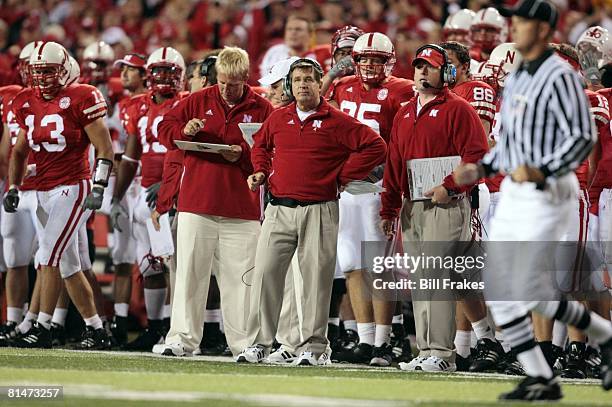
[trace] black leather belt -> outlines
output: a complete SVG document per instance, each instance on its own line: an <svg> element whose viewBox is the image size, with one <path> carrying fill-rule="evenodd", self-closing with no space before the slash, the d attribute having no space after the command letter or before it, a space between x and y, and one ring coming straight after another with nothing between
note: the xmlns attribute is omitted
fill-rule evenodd
<svg viewBox="0 0 612 407"><path fill-rule="evenodd" d="M324 203L329 201L312 201L314 202L299 201L292 198L282 197L276 197L269 192L268 191L269 204L276 206L282 206L294 208L298 206L306 206L319 204Z"/></svg>

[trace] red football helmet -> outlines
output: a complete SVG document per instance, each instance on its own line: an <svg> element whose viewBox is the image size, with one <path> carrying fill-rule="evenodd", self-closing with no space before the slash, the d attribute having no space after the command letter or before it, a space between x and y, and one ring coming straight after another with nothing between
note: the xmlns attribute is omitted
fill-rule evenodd
<svg viewBox="0 0 612 407"><path fill-rule="evenodd" d="M358 38L353 48L352 56L355 63L357 76L365 83L380 83L390 75L396 61L394 46L389 38L385 35L381 33L376 32L374 33L366 33ZM359 64L360 58L373 57L382 59L382 63L374 64Z"/></svg>
<svg viewBox="0 0 612 407"><path fill-rule="evenodd" d="M30 78L32 85L37 91L37 95L45 99L53 99L66 84L69 78L71 66L69 54L62 45L54 42L44 42L35 48L30 57L29 65Z"/></svg>
<svg viewBox="0 0 612 407"><path fill-rule="evenodd" d="M81 75L83 79L83 82L95 86L107 82L111 72L113 63L115 59L115 55L111 46L101 40L88 45L83 52L83 61L81 69Z"/></svg>
<svg viewBox="0 0 612 407"><path fill-rule="evenodd" d="M186 70L184 60L180 53L172 47L163 47L155 50L148 58L146 68L146 76L149 89L162 95L175 94L183 90L185 72Z"/></svg>
<svg viewBox="0 0 612 407"><path fill-rule="evenodd" d="M332 37L331 46L332 58L331 63L332 67L334 63L334 58L336 53L338 49L350 47L353 48L357 39L364 34L363 30L357 27L348 25L336 31Z"/></svg>

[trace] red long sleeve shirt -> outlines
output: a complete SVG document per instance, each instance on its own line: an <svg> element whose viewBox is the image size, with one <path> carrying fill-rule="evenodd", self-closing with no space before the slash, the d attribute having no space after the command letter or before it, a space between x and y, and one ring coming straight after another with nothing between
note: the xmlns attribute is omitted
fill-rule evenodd
<svg viewBox="0 0 612 407"><path fill-rule="evenodd" d="M239 145L242 149L242 154L239 160L233 163L225 160L220 154L185 151L184 171L179 193L178 211L259 221L261 212L259 194L250 190L245 179L253 172L248 145L243 138L237 123L246 122L262 122L272 113L272 106L268 101L256 94L247 85L241 102L231 108L222 100L217 84L194 93L182 101L165 116L159 126L160 140L170 149L177 149L174 140L181 140L233 145ZM187 136L182 132L186 123L194 117L205 121L204 127L194 136Z"/></svg>
<svg viewBox="0 0 612 407"><path fill-rule="evenodd" d="M183 170L184 151L180 150L169 150L165 157L161 184L158 193L156 203L156 209L158 213L163 214L169 211L175 204L177 202Z"/></svg>
<svg viewBox="0 0 612 407"><path fill-rule="evenodd" d="M410 196L406 161L412 159L442 157L460 155L463 163L476 163L484 156L488 149L486 136L478 115L469 103L445 88L435 99L423 106L417 116L417 95L397 112L392 129L383 181L386 191L382 193L382 208L380 214L383 219L395 219L402 204L402 194L406 197ZM457 187L450 174L442 181L445 187L460 192L468 190L471 186Z"/></svg>
<svg viewBox="0 0 612 407"><path fill-rule="evenodd" d="M314 113L301 122L298 116L295 103L276 110L272 114L263 124L262 129L254 135L254 144L251 154L254 172L262 172L267 176L271 193L278 197L285 197L308 202L328 201L337 199L339 185L344 185L350 181L364 179L375 166L384 162L386 151L386 145L383 139L375 132L355 119L338 110L321 98L321 102Z"/></svg>

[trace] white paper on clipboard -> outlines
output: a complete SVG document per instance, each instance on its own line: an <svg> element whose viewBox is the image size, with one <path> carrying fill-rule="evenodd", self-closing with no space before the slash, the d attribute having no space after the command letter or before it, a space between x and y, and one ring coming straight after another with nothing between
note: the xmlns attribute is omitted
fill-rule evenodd
<svg viewBox="0 0 612 407"><path fill-rule="evenodd" d="M247 143L251 148L254 143L253 135L262 127L262 123L239 123L238 125L243 135L243 138Z"/></svg>
<svg viewBox="0 0 612 407"><path fill-rule="evenodd" d="M175 250L173 242L170 227L169 216L167 213L160 216L159 221L160 227L159 231L155 230L151 218L146 219L146 225L151 245L151 253L157 257L165 257L173 255Z"/></svg>
<svg viewBox="0 0 612 407"><path fill-rule="evenodd" d="M357 195L379 193L386 191L383 187L377 184L365 181L350 181L346 186L344 190L346 192L353 195Z"/></svg>
<svg viewBox="0 0 612 407"><path fill-rule="evenodd" d="M424 193L443 183L444 178L453 172L456 167L461 163L461 156L448 156L446 157L441 157L418 159L407 160L407 168L410 191L412 201L419 200L429 200L430 198L424 196Z"/></svg>
<svg viewBox="0 0 612 407"><path fill-rule="evenodd" d="M179 149L188 151L192 151L214 153L219 154L223 151L232 149L230 145L198 142L183 141L178 140L174 140L175 143Z"/></svg>

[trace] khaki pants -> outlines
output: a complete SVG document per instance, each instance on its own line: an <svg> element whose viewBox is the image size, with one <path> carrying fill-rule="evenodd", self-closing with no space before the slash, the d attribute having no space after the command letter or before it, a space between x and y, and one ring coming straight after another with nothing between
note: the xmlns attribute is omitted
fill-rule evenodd
<svg viewBox="0 0 612 407"><path fill-rule="evenodd" d="M310 351L317 357L325 351L328 343L326 334L332 287L335 269L338 226L338 203L334 201L314 205L292 208L281 206L268 205L262 227L262 232L258 242L253 283L251 290L251 310L248 322L248 337L251 345L259 344L269 348L272 344L278 328L287 271L294 253L297 253L299 268L298 272L303 283L299 306L302 312L303 318L300 334L301 342L295 352Z"/></svg>
<svg viewBox="0 0 612 407"><path fill-rule="evenodd" d="M468 199L452 200L446 205L435 205L428 201L421 201L413 202L405 200L401 213L402 234L405 248L418 254L422 253L419 242L429 242L438 241L442 242L465 241L470 241L470 211ZM453 363L455 358L454 336L456 331L455 318L455 301L436 300L432 301L419 301L413 300L413 306L416 331L417 346L420 351L419 356L436 356ZM424 270L418 269L414 275L416 279L431 277Z"/></svg>
<svg viewBox="0 0 612 407"><path fill-rule="evenodd" d="M250 278L254 264L255 250L260 230L259 221L254 221L181 212L178 216L177 245L177 270L172 305L171 327L166 339L166 344L182 343L186 351L192 352L199 346L203 333L204 314L214 257L219 258L217 278L221 297L221 306L227 342L233 353L237 354L247 346L246 333L250 287Z"/></svg>
<svg viewBox="0 0 612 407"><path fill-rule="evenodd" d="M301 294L303 285L299 271L297 252L293 257L286 276L281 311L279 319L278 330L276 336L276 340L289 352L295 353L297 349L304 340L301 336L301 323L303 319L303 314L301 308Z"/></svg>

